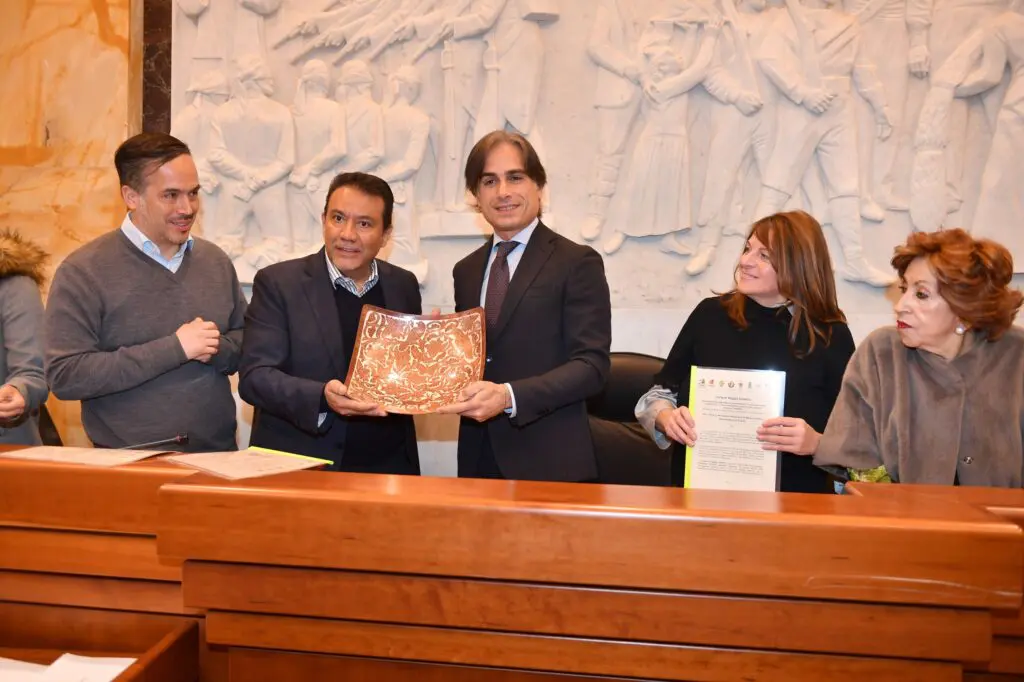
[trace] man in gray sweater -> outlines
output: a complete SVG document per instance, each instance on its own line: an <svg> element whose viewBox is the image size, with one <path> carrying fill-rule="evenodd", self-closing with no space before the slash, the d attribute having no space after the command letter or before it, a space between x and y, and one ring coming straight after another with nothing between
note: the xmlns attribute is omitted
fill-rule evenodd
<svg viewBox="0 0 1024 682"><path fill-rule="evenodd" d="M144 133L128 139L118 148L114 159L128 212L121 226L74 251L59 267L52 282L45 317L45 371L52 392L63 400L82 400L82 418L86 433L96 446L116 448L151 443L187 433L187 442L155 446L167 450L207 451L235 449L235 408L228 377L238 369L246 303L232 263L216 245L190 235L199 207L199 176L187 145L166 134Z"/></svg>

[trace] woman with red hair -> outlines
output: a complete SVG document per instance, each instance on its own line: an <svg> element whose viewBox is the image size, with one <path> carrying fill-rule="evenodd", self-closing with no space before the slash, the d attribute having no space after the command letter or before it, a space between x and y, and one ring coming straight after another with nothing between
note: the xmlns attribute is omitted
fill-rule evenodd
<svg viewBox="0 0 1024 682"><path fill-rule="evenodd" d="M896 250L891 262L900 277L902 295L895 305L896 326L876 330L858 347L845 373L841 391L815 454L815 465L845 469L853 478L890 479L895 482L1010 487L1022 487L1024 448L1024 330L1012 326L1024 294L1009 287L1013 273L1013 259L1007 248L987 239L975 239L959 228L930 233L914 233Z"/></svg>

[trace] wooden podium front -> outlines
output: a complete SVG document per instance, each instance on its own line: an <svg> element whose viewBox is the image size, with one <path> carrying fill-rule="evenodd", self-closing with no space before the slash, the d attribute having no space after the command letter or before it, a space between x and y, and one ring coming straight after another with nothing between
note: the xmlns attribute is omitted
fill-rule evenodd
<svg viewBox="0 0 1024 682"><path fill-rule="evenodd" d="M968 503L919 496L883 498L733 493L664 489L302 472L235 484L199 475L165 485L160 492L159 554L165 562L182 563L185 606L206 611L207 642L227 647L231 681L328 680L542 682L596 679L784 682L842 680L954 682L963 679L965 669L985 670L993 656L993 615L1019 611L1024 573L1022 529Z"/></svg>
<svg viewBox="0 0 1024 682"><path fill-rule="evenodd" d="M995 516L1024 527L1024 490L974 487L954 487L914 485L852 484L847 487L851 494L871 500L888 500L896 498L923 498L949 505L968 505L985 510ZM997 614L993 621L993 631L994 637L992 655L985 663L971 665L973 672L968 674L965 679L975 682L1010 682L1024 679L1024 610L1016 609Z"/></svg>
<svg viewBox="0 0 1024 682"><path fill-rule="evenodd" d="M191 476L192 470L149 462L112 468L0 459L0 656L48 664L62 653L139 658L138 662L118 679L194 682L199 676L198 657L210 658L201 644L201 613L183 605L180 567L161 565L156 550L159 486Z"/></svg>

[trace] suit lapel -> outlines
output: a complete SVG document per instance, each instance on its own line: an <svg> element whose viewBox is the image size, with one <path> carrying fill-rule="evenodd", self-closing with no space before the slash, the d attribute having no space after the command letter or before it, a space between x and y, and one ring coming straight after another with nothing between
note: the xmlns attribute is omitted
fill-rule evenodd
<svg viewBox="0 0 1024 682"><path fill-rule="evenodd" d="M303 287L311 307L311 312L323 338L325 348L330 356L337 376L341 377L347 369L342 366L344 351L341 326L338 317L334 291L326 265L324 248L308 257Z"/></svg>
<svg viewBox="0 0 1024 682"><path fill-rule="evenodd" d="M494 241L493 235L484 245L471 254L466 266L469 278L464 281L462 296L456 298L458 304L460 297L464 304L459 312L480 306L481 294L485 269Z"/></svg>
<svg viewBox="0 0 1024 682"><path fill-rule="evenodd" d="M497 322L493 332L495 338L500 336L521 299L550 257L554 249L554 233L540 222L529 241L512 278Z"/></svg>
<svg viewBox="0 0 1024 682"><path fill-rule="evenodd" d="M386 309L398 312L408 312L410 306L404 291L399 285L399 281L398 277L393 276L392 268L388 263L378 260L379 281L377 285L381 287L384 299L384 305Z"/></svg>

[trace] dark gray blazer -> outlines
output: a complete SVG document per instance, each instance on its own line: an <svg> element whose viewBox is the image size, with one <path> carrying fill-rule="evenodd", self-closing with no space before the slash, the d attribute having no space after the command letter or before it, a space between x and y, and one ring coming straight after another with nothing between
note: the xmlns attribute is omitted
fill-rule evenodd
<svg viewBox="0 0 1024 682"><path fill-rule="evenodd" d="M470 419L461 420L458 451L460 473L475 472L486 434L503 475L509 479L575 481L597 479L597 470L584 400L603 389L610 366L611 320L610 295L601 256L593 249L564 238L540 223L533 233L512 278L495 330L487 337L487 360L484 379L497 383L510 383L515 396L518 415L513 420L504 413L482 424ZM461 311L479 306L484 274L493 243L493 239L454 265L455 309Z"/></svg>
<svg viewBox="0 0 1024 682"><path fill-rule="evenodd" d="M337 461L344 460L346 418L329 413L323 428L317 427L324 385L332 379L344 380L348 371L333 286L327 270L324 249L315 254L271 265L259 271L254 279L252 299L248 309L239 370L239 396L256 408L251 438L253 445ZM388 310L421 315L421 298L418 283L411 272L379 260L379 282ZM412 417L400 421L406 430L407 454L411 463L418 464L414 423Z"/></svg>

